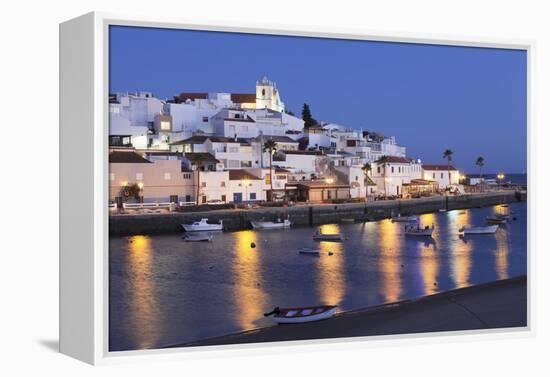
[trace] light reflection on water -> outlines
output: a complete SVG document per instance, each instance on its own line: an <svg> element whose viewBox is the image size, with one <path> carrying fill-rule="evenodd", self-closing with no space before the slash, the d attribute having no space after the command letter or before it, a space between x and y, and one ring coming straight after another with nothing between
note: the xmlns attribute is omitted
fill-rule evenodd
<svg viewBox="0 0 550 377"><path fill-rule="evenodd" d="M261 315L275 306L291 306L325 304L339 305L339 310L350 310L435 293L446 290L519 275L526 273L526 203L511 204L518 219L500 228L495 235L459 238L458 227L483 225L485 217L500 209L493 207L420 215L422 225L435 226L433 238L405 237L402 223L393 223L388 220L363 224L328 224L321 227L324 233L342 233L348 238L342 242L314 242L311 238L317 227L299 227L282 231L244 231L216 234L212 243L189 243L181 241L180 235L140 236L110 239L110 350L153 348L192 341L273 324ZM298 247L319 247L322 253L317 257L297 254Z"/></svg>
<svg viewBox="0 0 550 377"><path fill-rule="evenodd" d="M236 232L236 248L234 251L236 255L233 265L233 272L235 279L234 300L239 308L239 315L235 317L242 328L250 328L262 315L262 309L265 305L265 300L264 293L261 287L262 283L262 273L260 267L261 264L262 246L258 241L255 232L251 230ZM250 245L255 244L255 249Z"/></svg>
<svg viewBox="0 0 550 377"><path fill-rule="evenodd" d="M318 262L319 270L317 275L318 293L322 303L329 305L339 305L345 293L345 278L343 272L343 268L345 256L343 252L343 247L341 242L330 242L322 241L319 244L321 254ZM333 234L340 233L340 226L337 224L325 224L320 227L323 234ZM330 257L328 253L334 253Z"/></svg>
<svg viewBox="0 0 550 377"><path fill-rule="evenodd" d="M381 220L379 228L380 272L383 280L383 293L387 302L395 301L401 299L401 263L400 259L401 247L401 237L399 236L401 224L397 223L393 223L389 220Z"/></svg>
<svg viewBox="0 0 550 377"><path fill-rule="evenodd" d="M139 330L132 334L136 343L138 348L149 348L155 344L161 325L157 308L156 293L154 287L154 279L150 276L151 272L151 238L147 236L134 236L128 238L128 262L130 269L134 272L131 279L128 280L128 291L130 294L130 305L131 315L129 318L132 322L134 327Z"/></svg>

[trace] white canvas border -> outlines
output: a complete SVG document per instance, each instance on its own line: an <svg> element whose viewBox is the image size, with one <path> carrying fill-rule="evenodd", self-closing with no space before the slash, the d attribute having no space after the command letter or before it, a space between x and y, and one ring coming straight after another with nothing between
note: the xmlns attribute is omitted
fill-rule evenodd
<svg viewBox="0 0 550 377"><path fill-rule="evenodd" d="M94 339L88 340L94 344L94 353L92 363L105 364L165 360L200 359L214 357L226 357L250 355L283 354L301 351L343 350L347 349L455 342L463 342L530 337L535 335L534 296L534 273L535 253L533 247L533 222L535 218L533 200L536 195L536 184L534 175L535 137L532 123L533 105L532 99L535 45L534 41L481 37L477 38L431 34L401 33L340 28L287 25L280 24L274 25L226 22L202 22L195 20L136 16L108 13L92 13L95 27L94 34L94 77L95 82L94 105L94 242ZM108 222L106 177L108 169L107 127L108 123L108 105L106 100L108 93L108 25L117 25L267 34L395 42L514 49L525 50L527 54L527 94L528 184L529 189L528 216L528 327L515 329L476 330L472 331L363 337L220 346L115 352L108 352L108 260ZM71 230L61 229L66 232Z"/></svg>

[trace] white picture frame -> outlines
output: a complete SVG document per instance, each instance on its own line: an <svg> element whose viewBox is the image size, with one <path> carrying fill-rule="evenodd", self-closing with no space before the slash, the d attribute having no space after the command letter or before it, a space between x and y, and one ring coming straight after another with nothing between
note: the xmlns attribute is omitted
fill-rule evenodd
<svg viewBox="0 0 550 377"><path fill-rule="evenodd" d="M60 352L91 364L101 364L152 358L210 357L214 355L277 352L291 352L305 344L316 347L365 345L374 346L386 341L425 341L456 340L457 336L475 338L481 336L532 336L534 323L532 312L533 252L528 241L528 327L524 329L500 329L488 331L473 330L465 332L317 340L293 342L138 351L108 352L108 210L107 206L108 164L108 30L110 25L119 25L284 35L325 37L345 39L518 49L527 51L528 73L528 101L527 118L529 157L534 155L534 135L531 121L532 107L531 93L534 41L514 40L475 39L444 36L440 37L394 33L367 33L363 30L321 28L225 23L214 24L183 20L148 18L93 12L60 24ZM528 206L529 213L528 240L532 238L533 209L530 200ZM532 159L528 158L528 185L533 193ZM77 200L87 205L72 206Z"/></svg>

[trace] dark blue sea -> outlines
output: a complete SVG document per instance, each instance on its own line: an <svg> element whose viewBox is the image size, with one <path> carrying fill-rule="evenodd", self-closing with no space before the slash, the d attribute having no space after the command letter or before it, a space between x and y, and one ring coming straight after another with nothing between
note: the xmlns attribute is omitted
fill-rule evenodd
<svg viewBox="0 0 550 377"><path fill-rule="evenodd" d="M110 244L110 351L154 348L183 343L245 330L274 325L261 314L277 306L300 306L326 304L338 305L340 312L432 294L443 291L526 274L527 268L527 203L521 202L506 207L498 206L425 214L421 216L422 224L436 226L432 240L404 236L403 223L393 223L389 220L363 223L329 224L322 226L325 232L342 232L348 238L341 243L313 242L314 227L300 227L287 230L225 232L216 235L212 243L189 243L181 241L181 235L140 236L112 238ZM515 219L500 227L496 234L460 237L457 230L463 226L482 226L487 215L512 211ZM321 256L299 255L296 249L315 245L322 250Z"/></svg>

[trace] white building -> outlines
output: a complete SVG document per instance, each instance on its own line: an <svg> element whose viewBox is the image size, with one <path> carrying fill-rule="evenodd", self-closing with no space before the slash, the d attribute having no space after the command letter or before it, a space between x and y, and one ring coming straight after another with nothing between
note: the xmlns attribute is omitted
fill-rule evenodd
<svg viewBox="0 0 550 377"><path fill-rule="evenodd" d="M422 166L418 161L407 159L409 158L394 156L386 156L372 163L372 179L377 187L377 193L386 196L394 195L399 196L403 194L403 183L409 183L414 179L422 179Z"/></svg>
<svg viewBox="0 0 550 377"><path fill-rule="evenodd" d="M282 113L267 109L253 110L231 109L222 109L215 115L210 120L213 126L213 129L216 135L227 137L250 138L255 138L261 135L268 136L286 136L288 132L301 132L303 128L303 120L288 114Z"/></svg>
<svg viewBox="0 0 550 377"><path fill-rule="evenodd" d="M423 179L428 180L436 181L439 185L439 189L444 189L452 185L459 185L460 174L458 170L453 166L429 164L422 164L423 172Z"/></svg>

